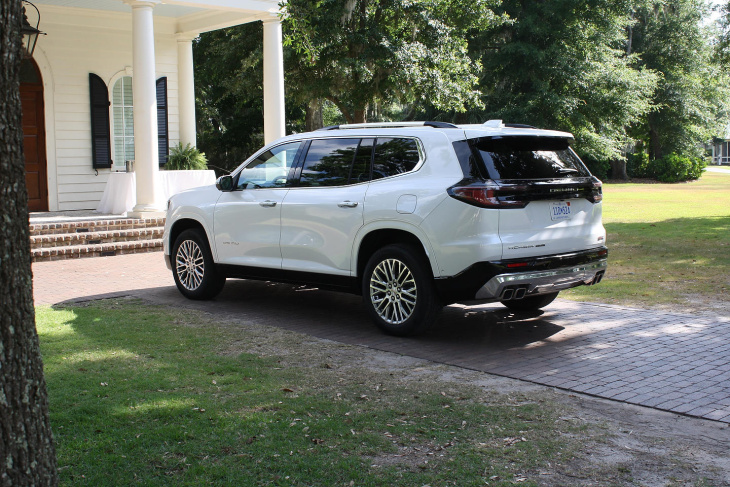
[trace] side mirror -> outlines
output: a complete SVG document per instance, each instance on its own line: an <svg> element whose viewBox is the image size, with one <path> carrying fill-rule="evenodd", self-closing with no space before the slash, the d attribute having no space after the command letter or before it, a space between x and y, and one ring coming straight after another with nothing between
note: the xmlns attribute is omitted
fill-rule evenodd
<svg viewBox="0 0 730 487"><path fill-rule="evenodd" d="M216 182L216 188L223 192L228 192L233 191L233 177L229 175L225 175L218 178Z"/></svg>

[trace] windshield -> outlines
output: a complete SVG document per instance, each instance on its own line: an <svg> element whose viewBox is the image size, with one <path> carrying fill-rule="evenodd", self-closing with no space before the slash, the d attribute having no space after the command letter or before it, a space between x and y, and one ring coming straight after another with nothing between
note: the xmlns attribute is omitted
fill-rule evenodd
<svg viewBox="0 0 730 487"><path fill-rule="evenodd" d="M540 137L483 137L469 141L475 155L478 155L489 178L496 180L527 179L550 179L563 178L590 177L590 173L576 154L570 149L567 139Z"/></svg>

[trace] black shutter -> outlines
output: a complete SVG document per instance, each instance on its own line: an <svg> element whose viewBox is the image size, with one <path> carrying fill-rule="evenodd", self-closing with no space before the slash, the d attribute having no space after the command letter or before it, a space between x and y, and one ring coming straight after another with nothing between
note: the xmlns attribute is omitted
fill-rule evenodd
<svg viewBox="0 0 730 487"><path fill-rule="evenodd" d="M98 76L89 72L89 82L91 117L92 155L93 168L97 169L102 168L110 168L113 163L111 156L111 145L110 128L109 107L110 105L106 83Z"/></svg>
<svg viewBox="0 0 730 487"><path fill-rule="evenodd" d="M158 154L160 166L165 165L168 159L169 147L168 122L167 84L167 77L161 77L156 82L157 113L158 135Z"/></svg>

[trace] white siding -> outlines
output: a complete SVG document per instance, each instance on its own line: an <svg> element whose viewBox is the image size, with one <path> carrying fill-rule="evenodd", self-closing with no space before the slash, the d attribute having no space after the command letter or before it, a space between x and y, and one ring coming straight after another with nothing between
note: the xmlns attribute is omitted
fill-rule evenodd
<svg viewBox="0 0 730 487"><path fill-rule="evenodd" d="M46 112L47 152L49 183L49 204L51 210L95 209L101 198L110 170L95 171L92 166L88 73L95 73L106 82L111 95L110 80L132 65L132 27L131 13L105 12L41 5L42 30L48 33L39 39L35 54L44 77ZM177 41L174 35L174 20L155 16L155 30L156 78L168 76L169 145L177 144L179 139L177 63Z"/></svg>

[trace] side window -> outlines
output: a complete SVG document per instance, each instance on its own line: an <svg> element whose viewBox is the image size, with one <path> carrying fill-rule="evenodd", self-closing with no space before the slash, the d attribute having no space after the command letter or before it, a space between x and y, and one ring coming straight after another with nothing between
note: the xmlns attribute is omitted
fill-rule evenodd
<svg viewBox="0 0 730 487"><path fill-rule="evenodd" d="M399 138L378 138L375 149L372 178L373 180L408 172L414 169L420 160L420 156L415 139Z"/></svg>
<svg viewBox="0 0 730 487"><path fill-rule="evenodd" d="M247 165L238 175L237 189L284 187L286 183L289 171L293 164L301 142L299 141L277 146L261 154Z"/></svg>
<svg viewBox="0 0 730 487"><path fill-rule="evenodd" d="M358 148L352 168L350 179L350 184L360 183L369 181L371 177L371 163L372 155L375 139L362 139Z"/></svg>
<svg viewBox="0 0 730 487"><path fill-rule="evenodd" d="M306 187L331 186L339 186L348 184L351 171L360 140L358 137L351 139L318 139L312 141L303 165L299 185Z"/></svg>

